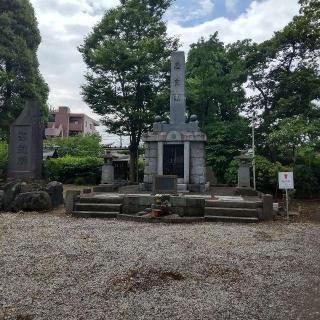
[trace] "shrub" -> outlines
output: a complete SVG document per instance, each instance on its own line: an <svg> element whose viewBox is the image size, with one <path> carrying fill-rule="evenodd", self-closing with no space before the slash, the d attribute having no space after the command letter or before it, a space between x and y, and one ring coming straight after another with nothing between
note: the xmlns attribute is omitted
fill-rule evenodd
<svg viewBox="0 0 320 320"><path fill-rule="evenodd" d="M320 167L314 166L312 167L301 164L302 165L296 165L293 170L294 174L295 187L296 191L296 197L301 198L314 198L320 196Z"/></svg>
<svg viewBox="0 0 320 320"><path fill-rule="evenodd" d="M56 180L64 183L87 184L96 184L100 182L101 176L101 168L103 164L103 159L95 157L77 157L68 156L60 158L54 159L49 159L44 162L44 169L46 177L50 180Z"/></svg>
<svg viewBox="0 0 320 320"><path fill-rule="evenodd" d="M100 143L102 138L98 135L95 134L91 135L84 135L86 136L78 135L65 138L56 138L50 139L45 141L45 146L59 146L59 151L58 149L59 156L63 157L67 156L82 157L100 157L103 152L103 148Z"/></svg>
<svg viewBox="0 0 320 320"><path fill-rule="evenodd" d="M8 161L8 145L5 143L1 143L0 141L0 180L5 179L7 171Z"/></svg>

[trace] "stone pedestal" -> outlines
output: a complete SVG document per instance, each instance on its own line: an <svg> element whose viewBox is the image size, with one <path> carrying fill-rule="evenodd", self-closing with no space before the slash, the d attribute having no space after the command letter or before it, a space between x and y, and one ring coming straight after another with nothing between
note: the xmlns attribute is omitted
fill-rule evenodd
<svg viewBox="0 0 320 320"><path fill-rule="evenodd" d="M108 151L104 157L104 162L105 162L102 168L101 184L113 184L114 182L114 171L113 158L111 153L109 152Z"/></svg>

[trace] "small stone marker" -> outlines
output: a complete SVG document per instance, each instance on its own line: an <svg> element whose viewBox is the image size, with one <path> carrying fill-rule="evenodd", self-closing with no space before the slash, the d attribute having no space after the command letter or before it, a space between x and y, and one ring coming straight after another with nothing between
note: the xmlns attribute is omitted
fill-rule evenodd
<svg viewBox="0 0 320 320"><path fill-rule="evenodd" d="M156 175L155 177L154 175L153 186L153 193L156 194L176 194L177 192L177 176L175 175Z"/></svg>
<svg viewBox="0 0 320 320"><path fill-rule="evenodd" d="M10 131L9 158L8 175L8 179L41 179L42 175L43 142L41 119L41 112L39 103L31 100L27 101L24 109L20 115L11 126Z"/></svg>

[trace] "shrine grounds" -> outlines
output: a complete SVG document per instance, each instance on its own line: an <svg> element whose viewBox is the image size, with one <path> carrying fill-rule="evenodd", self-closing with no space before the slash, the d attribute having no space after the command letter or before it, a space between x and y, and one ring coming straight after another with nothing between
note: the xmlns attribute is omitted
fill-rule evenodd
<svg viewBox="0 0 320 320"><path fill-rule="evenodd" d="M320 319L320 223L313 217L319 216L320 204L316 202L311 204L295 222L276 221L267 223L247 224L213 223L191 224L154 224L96 219L79 219L64 215L63 209L43 214L36 213L22 214L0 213L1 261L0 265L1 283L0 292L1 304L0 319L201 319Z"/></svg>

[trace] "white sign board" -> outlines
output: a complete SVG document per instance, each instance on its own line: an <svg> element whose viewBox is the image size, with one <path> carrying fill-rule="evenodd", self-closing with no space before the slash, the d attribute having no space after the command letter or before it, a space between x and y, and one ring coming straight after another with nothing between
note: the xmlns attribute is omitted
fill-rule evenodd
<svg viewBox="0 0 320 320"><path fill-rule="evenodd" d="M279 176L278 174L279 180L279 189L294 189L294 185L293 172L279 172Z"/></svg>

